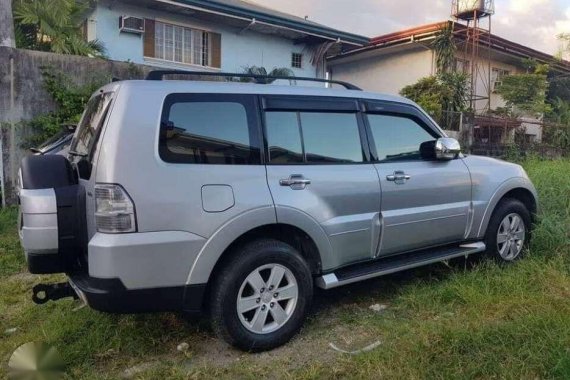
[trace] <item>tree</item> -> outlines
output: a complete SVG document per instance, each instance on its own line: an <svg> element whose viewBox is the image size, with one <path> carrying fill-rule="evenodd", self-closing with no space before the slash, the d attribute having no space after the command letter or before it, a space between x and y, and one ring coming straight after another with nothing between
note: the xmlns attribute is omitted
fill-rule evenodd
<svg viewBox="0 0 570 380"><path fill-rule="evenodd" d="M416 102L433 117L441 123L445 129L453 123L453 114L465 110L467 102L469 89L469 76L463 73L456 73L454 69L455 57L457 48L454 40L452 23L448 23L439 30L432 44L436 57L437 75L420 79L417 83L406 87L401 90L400 94Z"/></svg>
<svg viewBox="0 0 570 380"><path fill-rule="evenodd" d="M432 44L432 48L434 49L436 57L436 64L438 73L446 73L452 71L455 61L455 56L457 48L454 40L452 23L448 23L438 31Z"/></svg>
<svg viewBox="0 0 570 380"><path fill-rule="evenodd" d="M443 113L443 106L441 100L446 97L448 97L448 91L438 79L438 78L434 76L422 78L419 81L412 85L404 87L400 92L401 95L415 102L434 118L440 120Z"/></svg>
<svg viewBox="0 0 570 380"><path fill-rule="evenodd" d="M558 54L558 58L560 59L564 59L567 55L570 55L570 33L562 33L557 36L558 40L560 41L562 45Z"/></svg>
<svg viewBox="0 0 570 380"><path fill-rule="evenodd" d="M12 0L0 0L0 46L15 47L15 43L14 28L12 17Z"/></svg>
<svg viewBox="0 0 570 380"><path fill-rule="evenodd" d="M458 73L442 73L437 76L433 76L422 78L414 84L404 87L399 94L414 101L420 105L425 111L437 120L443 122L444 111L446 114L464 111L466 107L469 87L469 78L466 74Z"/></svg>
<svg viewBox="0 0 570 380"><path fill-rule="evenodd" d="M549 119L554 122L560 124L570 126L570 102L564 100L560 98L558 98L553 101L552 106L552 111L549 116Z"/></svg>
<svg viewBox="0 0 570 380"><path fill-rule="evenodd" d="M550 111L551 107L546 101L546 97L549 85L547 77L548 69L548 65L535 64L533 70L535 71L522 74L508 75L501 80L502 84L498 87L497 92L506 102L512 113L516 114L530 114L533 116L540 116Z"/></svg>
<svg viewBox="0 0 570 380"><path fill-rule="evenodd" d="M36 50L49 51L62 54L69 54L89 56L104 56L104 46L96 40L92 41L86 41L81 32L81 24L90 6L90 0L14 0L14 14L16 42L18 47Z"/></svg>
<svg viewBox="0 0 570 380"><path fill-rule="evenodd" d="M268 73L265 67L249 66L250 67L245 67L244 72L246 74L263 77L268 76L294 77L294 73L291 69L287 68L274 68ZM267 78L263 79L258 79L256 80L248 78L241 78L241 81L246 82L253 82L269 84L274 82L276 80Z"/></svg>

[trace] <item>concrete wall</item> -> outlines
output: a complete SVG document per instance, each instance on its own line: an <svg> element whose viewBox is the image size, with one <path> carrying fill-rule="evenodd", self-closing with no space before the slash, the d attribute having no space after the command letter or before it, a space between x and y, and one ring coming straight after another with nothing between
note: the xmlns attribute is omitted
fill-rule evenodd
<svg viewBox="0 0 570 380"><path fill-rule="evenodd" d="M327 66L329 71L332 71L332 79L347 81L356 85L367 91L397 95L403 87L416 83L421 78L434 74L434 66L433 62L434 58L432 51L419 46L410 50L389 52L380 55L359 59L353 59L340 63L333 61L329 61Z"/></svg>
<svg viewBox="0 0 570 380"><path fill-rule="evenodd" d="M110 59L121 61L129 60L136 63L173 68L204 70L202 66L182 64L143 57L143 36L119 32L119 16L126 15L147 18L208 31L216 32L221 34L222 71L229 72L242 72L245 67L254 65L264 67L268 70L278 67L286 67L292 69L296 76L316 77L316 67L311 65L307 51L303 56L304 61L301 69L291 68L291 56L293 52L302 53L305 48L304 44L295 44L293 40L277 36L248 31L240 32L239 28L205 22L189 16L172 13L157 11L116 2L101 1L94 12L88 18L88 38L96 38L104 43Z"/></svg>
<svg viewBox="0 0 570 380"><path fill-rule="evenodd" d="M23 156L28 153L21 146L31 132L21 125L20 121L25 121L54 110L56 106L50 96L42 87L43 78L41 72L42 67L50 66L56 70L64 72L78 84L83 84L89 82L95 78L110 78L114 77L126 79L131 78L136 71L145 74L153 68L149 66L139 66L133 71L134 66L123 62L116 62L77 56L64 55L42 52L0 47L0 123L2 130L0 142L3 158L0 163L0 171L3 175L7 202L15 201L13 191L20 161Z"/></svg>

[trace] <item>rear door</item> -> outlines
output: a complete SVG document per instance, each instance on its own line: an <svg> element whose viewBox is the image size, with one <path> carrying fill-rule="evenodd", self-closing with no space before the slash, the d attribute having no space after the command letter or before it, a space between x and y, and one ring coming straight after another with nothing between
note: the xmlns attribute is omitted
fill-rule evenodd
<svg viewBox="0 0 570 380"><path fill-rule="evenodd" d="M77 167L79 176L79 181L85 188L87 196L86 204L87 226L88 234L90 238L95 232L94 218L92 217L95 213L95 203L93 197L94 192L95 180L93 173L95 160L101 135L111 109L114 96L114 91L108 91L99 93L90 99L76 130L70 145L68 155L69 160Z"/></svg>
<svg viewBox="0 0 570 380"><path fill-rule="evenodd" d="M264 97L263 102L268 184L276 206L278 221L283 221L283 213L292 209L318 223L328 236L332 249L330 262L323 262L324 266L333 267L372 258L375 254L379 240L380 189L377 172L370 160L362 117L356 100L339 98L281 97Z"/></svg>
<svg viewBox="0 0 570 380"><path fill-rule="evenodd" d="M465 236L469 220L471 200L471 180L469 172L462 159L447 161L438 161L422 159L420 152L420 144L441 137L439 130L415 107L395 103L365 102L367 125L376 168L380 179L382 191L382 235L379 254L386 255L461 241Z"/></svg>

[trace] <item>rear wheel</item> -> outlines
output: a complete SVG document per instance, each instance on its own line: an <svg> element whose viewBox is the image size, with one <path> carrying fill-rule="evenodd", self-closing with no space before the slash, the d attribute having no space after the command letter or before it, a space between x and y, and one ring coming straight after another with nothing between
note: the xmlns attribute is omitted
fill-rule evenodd
<svg viewBox="0 0 570 380"><path fill-rule="evenodd" d="M487 231L485 240L487 248L487 253L496 259L501 262L512 262L522 258L523 249L528 242L530 237L531 218L530 213L523 203L515 199L505 199L499 203L491 218Z"/></svg>
<svg viewBox="0 0 570 380"><path fill-rule="evenodd" d="M211 304L212 321L215 332L229 343L246 351L260 351L272 349L285 343L295 335L301 327L311 303L313 289L311 272L306 262L294 248L280 241L266 239L253 242L239 249L218 274L213 290Z"/></svg>

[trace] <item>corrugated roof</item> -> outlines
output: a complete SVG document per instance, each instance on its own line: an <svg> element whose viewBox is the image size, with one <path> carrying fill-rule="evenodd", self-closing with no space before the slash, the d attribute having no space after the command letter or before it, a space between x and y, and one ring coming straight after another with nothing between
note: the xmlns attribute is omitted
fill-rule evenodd
<svg viewBox="0 0 570 380"><path fill-rule="evenodd" d="M467 34L467 28L465 25L451 21L443 21L424 25L371 38L369 45L340 54L329 59L333 60L356 55L361 53L411 42L419 42L425 39L432 39L440 29L449 24L453 26L454 34L456 39L465 41ZM533 58L542 63L547 63L554 69L564 72L570 72L570 62L558 59L551 55L508 40L488 32L482 31L480 38L481 42L481 46L486 46L489 40L493 51L513 55L522 58Z"/></svg>
<svg viewBox="0 0 570 380"><path fill-rule="evenodd" d="M189 5L195 7L233 16L249 19L255 19L256 21L284 28L288 28L309 34L324 37L328 39L335 40L361 46L369 43L370 39L367 37L331 28L297 16L292 15L243 0L172 0L169 2Z"/></svg>

